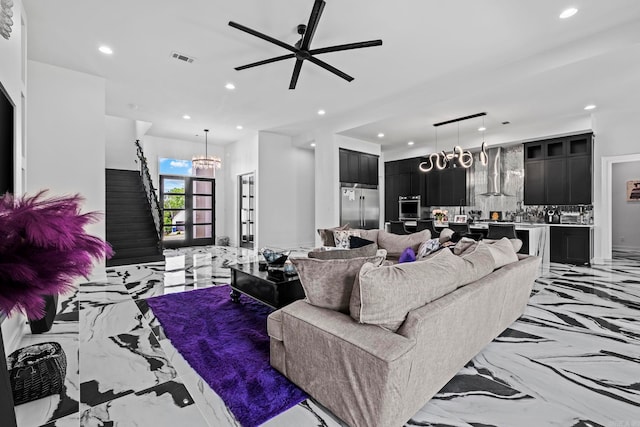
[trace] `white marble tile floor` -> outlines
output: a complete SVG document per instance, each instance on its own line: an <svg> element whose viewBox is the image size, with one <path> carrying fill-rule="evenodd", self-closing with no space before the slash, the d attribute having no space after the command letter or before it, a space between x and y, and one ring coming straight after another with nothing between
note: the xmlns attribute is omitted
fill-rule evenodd
<svg viewBox="0 0 640 427"><path fill-rule="evenodd" d="M407 422L405 426L532 426L585 426L640 427L640 259L631 254L589 268L550 264L537 281L524 315L472 360L432 399ZM256 260L255 252L235 248L210 246L165 251L166 262L107 268L105 281L82 283L77 291L61 299L59 313L51 332L32 336L26 326L21 346L44 341L57 341L62 344L69 362L64 393L15 407L19 427L122 426L153 426L235 427L239 425L222 401L184 360L166 337L145 301L148 297L229 283L229 264ZM310 426L337 427L345 425L310 398L265 423L269 427Z"/></svg>

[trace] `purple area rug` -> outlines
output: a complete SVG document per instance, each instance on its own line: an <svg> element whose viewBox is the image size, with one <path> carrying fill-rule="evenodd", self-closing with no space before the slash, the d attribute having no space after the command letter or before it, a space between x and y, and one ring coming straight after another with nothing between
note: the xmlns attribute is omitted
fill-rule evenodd
<svg viewBox="0 0 640 427"><path fill-rule="evenodd" d="M309 396L269 365L269 339L266 328L266 317L274 310L243 295L239 304L232 303L229 296L230 286L220 286L149 298L147 302L160 322L169 340L190 365L222 399L241 424L246 427L256 426L303 401Z"/></svg>

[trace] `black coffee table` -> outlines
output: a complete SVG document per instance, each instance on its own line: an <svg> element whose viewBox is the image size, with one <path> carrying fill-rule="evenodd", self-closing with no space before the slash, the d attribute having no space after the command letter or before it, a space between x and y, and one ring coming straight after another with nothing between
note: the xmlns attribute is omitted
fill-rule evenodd
<svg viewBox="0 0 640 427"><path fill-rule="evenodd" d="M305 294L297 275L291 276L286 275L280 270L260 271L258 262L253 263L239 264L230 266L231 274L231 291L230 296L233 302L239 302L240 292L258 301L271 307L278 309L295 301L304 298Z"/></svg>

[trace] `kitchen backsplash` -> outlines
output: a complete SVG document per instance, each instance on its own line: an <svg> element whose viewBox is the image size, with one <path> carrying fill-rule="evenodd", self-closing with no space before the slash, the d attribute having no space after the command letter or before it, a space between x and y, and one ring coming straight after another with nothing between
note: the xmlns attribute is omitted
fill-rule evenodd
<svg viewBox="0 0 640 427"><path fill-rule="evenodd" d="M422 217L428 218L432 209L439 208L448 211L450 219L454 215L462 213L467 215L472 211L482 211L480 219L488 219L491 211L502 211L503 220L518 222L545 222L545 213L550 209L578 216L580 223L593 223L593 211L592 206L527 206L523 205L524 193L524 166L523 145L519 144L502 148L501 157L501 189L503 196L488 196L482 194L487 192L487 167L480 162L479 153L474 153L474 162L467 174L468 201L466 206L436 206L423 208Z"/></svg>

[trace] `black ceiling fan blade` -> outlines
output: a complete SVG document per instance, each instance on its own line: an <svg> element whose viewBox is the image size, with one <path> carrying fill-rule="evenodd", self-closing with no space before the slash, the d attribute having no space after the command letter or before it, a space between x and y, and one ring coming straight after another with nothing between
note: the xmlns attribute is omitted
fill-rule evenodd
<svg viewBox="0 0 640 427"><path fill-rule="evenodd" d="M295 89L301 69L303 62L303 60L299 59L297 59L295 64L294 69L290 83L289 89Z"/></svg>
<svg viewBox="0 0 640 427"><path fill-rule="evenodd" d="M274 38L264 34L242 25L232 21L229 21L229 26L235 28L252 35L279 46L294 53L298 51L295 47Z"/></svg>
<svg viewBox="0 0 640 427"><path fill-rule="evenodd" d="M295 54L287 54L285 55L284 55L268 59L252 63L237 67L235 67L235 70L239 70L238 71L254 67L271 63L283 60L290 59L295 57Z"/></svg>
<svg viewBox="0 0 640 427"><path fill-rule="evenodd" d="M351 82L354 78L332 66L327 63L312 56L306 59L327 70L348 81Z"/></svg>
<svg viewBox="0 0 640 427"><path fill-rule="evenodd" d="M305 32L302 43L301 48L303 50L308 50L315 33L319 21L325 6L325 0L316 0L313 7Z"/></svg>
<svg viewBox="0 0 640 427"><path fill-rule="evenodd" d="M382 40L370 40L372 41L359 42L339 45L328 47L309 50L309 54L313 55L334 52L347 50L354 49L370 47L378 46L382 45Z"/></svg>

